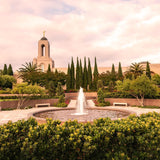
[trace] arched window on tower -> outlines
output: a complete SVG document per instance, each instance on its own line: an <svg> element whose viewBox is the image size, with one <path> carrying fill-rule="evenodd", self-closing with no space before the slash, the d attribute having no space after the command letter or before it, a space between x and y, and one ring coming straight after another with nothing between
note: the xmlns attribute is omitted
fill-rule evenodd
<svg viewBox="0 0 160 160"><path fill-rule="evenodd" d="M45 45L43 44L41 45L42 55L40 56L45 56Z"/></svg>

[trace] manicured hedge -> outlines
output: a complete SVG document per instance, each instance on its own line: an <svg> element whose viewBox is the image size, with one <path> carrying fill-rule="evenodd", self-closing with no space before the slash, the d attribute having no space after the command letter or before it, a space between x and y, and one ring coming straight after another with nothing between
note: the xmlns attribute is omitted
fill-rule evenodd
<svg viewBox="0 0 160 160"><path fill-rule="evenodd" d="M93 124L89 123L83 124L76 121L68 121L61 125L60 126L61 121L53 121L50 119L48 119L46 124L38 125L36 121L30 118L28 121L19 121L15 123L10 122L7 124L0 126L0 159L11 160L32 160L77 160L75 159L84 160L158 160L160 156L160 114L154 112L154 113L143 114L139 117L132 115L125 119L112 121L108 118L103 118L95 120Z"/></svg>
<svg viewBox="0 0 160 160"><path fill-rule="evenodd" d="M104 98L136 98L127 92L104 92ZM154 96L150 97L152 96L145 96L145 98L150 99L160 99L160 93L158 94L157 95L153 97Z"/></svg>
<svg viewBox="0 0 160 160"><path fill-rule="evenodd" d="M57 96L51 97L48 95L41 95L37 96L32 96L28 98L32 100L39 99L45 99L54 98L58 99L60 97ZM0 96L0 99L18 99L18 96L12 95L14 96L11 95L9 96ZM25 99L25 96L24 97Z"/></svg>

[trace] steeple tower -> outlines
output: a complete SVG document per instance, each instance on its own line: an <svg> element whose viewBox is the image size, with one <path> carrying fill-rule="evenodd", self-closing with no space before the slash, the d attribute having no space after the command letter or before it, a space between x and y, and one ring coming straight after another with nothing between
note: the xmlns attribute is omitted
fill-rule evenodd
<svg viewBox="0 0 160 160"><path fill-rule="evenodd" d="M39 68L44 72L46 72L48 68L49 64L52 71L54 67L54 62L50 57L50 45L48 40L45 36L45 31L43 31L43 36L38 42L38 57L33 59L33 64L36 64L38 68Z"/></svg>

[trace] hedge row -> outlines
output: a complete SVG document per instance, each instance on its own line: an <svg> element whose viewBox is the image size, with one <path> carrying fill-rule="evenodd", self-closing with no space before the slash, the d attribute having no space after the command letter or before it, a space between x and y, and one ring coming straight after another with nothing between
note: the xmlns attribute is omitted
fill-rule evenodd
<svg viewBox="0 0 160 160"><path fill-rule="evenodd" d="M10 122L7 124L0 126L0 159L11 160L56 160L77 160L75 159L84 160L151 160L158 160L160 156L160 114L154 112L154 113L143 114L139 117L132 115L126 119L112 121L108 118L103 118L95 120L93 124L89 123L82 124L75 121L66 121L64 124L60 125L61 121L53 121L50 119L48 119L46 124L38 125L36 121L31 118L26 121L19 121L15 123Z"/></svg>
<svg viewBox="0 0 160 160"><path fill-rule="evenodd" d="M54 98L58 98L58 96L51 97L48 95L42 95L38 96L32 96L28 98L32 100L37 99L43 99ZM0 96L0 99L18 99L18 96L13 95L15 96L10 95L12 96ZM25 97L25 96L24 95L24 97Z"/></svg>
<svg viewBox="0 0 160 160"><path fill-rule="evenodd" d="M104 92L104 98L135 98L135 97L131 95L127 92ZM152 96L145 96L145 98L152 99L159 99L160 98L160 94L157 95L153 97L154 96L150 97Z"/></svg>

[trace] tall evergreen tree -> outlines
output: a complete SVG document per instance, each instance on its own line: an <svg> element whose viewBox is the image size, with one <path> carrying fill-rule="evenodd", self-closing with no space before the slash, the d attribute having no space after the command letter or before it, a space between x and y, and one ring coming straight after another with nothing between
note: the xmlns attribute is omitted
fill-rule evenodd
<svg viewBox="0 0 160 160"><path fill-rule="evenodd" d="M123 76L121 64L119 61L118 74L118 78L119 80L123 80Z"/></svg>
<svg viewBox="0 0 160 160"><path fill-rule="evenodd" d="M94 71L93 76L94 76L93 80L94 86L95 91L97 88L98 75L99 73L98 74L98 70L96 58L95 56L95 60Z"/></svg>
<svg viewBox="0 0 160 160"><path fill-rule="evenodd" d="M75 70L74 65L73 58L72 56L71 67L71 89L75 89Z"/></svg>
<svg viewBox="0 0 160 160"><path fill-rule="evenodd" d="M89 57L88 59L88 81L89 89L93 88L92 87L92 71L90 61Z"/></svg>
<svg viewBox="0 0 160 160"><path fill-rule="evenodd" d="M8 76L9 75L13 75L13 72L11 64L10 63L7 71Z"/></svg>
<svg viewBox="0 0 160 160"><path fill-rule="evenodd" d="M84 71L83 76L84 74L83 81L83 86L87 91L88 80L87 76L88 76L86 62L86 57L84 57Z"/></svg>
<svg viewBox="0 0 160 160"><path fill-rule="evenodd" d="M114 64L112 64L111 77L111 79L114 83L116 80L116 74Z"/></svg>
<svg viewBox="0 0 160 160"><path fill-rule="evenodd" d="M3 75L7 75L7 66L8 65L4 64Z"/></svg>
<svg viewBox="0 0 160 160"><path fill-rule="evenodd" d="M55 69L55 75L58 75L58 71L59 70Z"/></svg>
<svg viewBox="0 0 160 160"><path fill-rule="evenodd" d="M111 73L112 74L114 75L115 73L115 69L114 64L112 64L112 68Z"/></svg>
<svg viewBox="0 0 160 160"><path fill-rule="evenodd" d="M79 74L79 84L81 88L83 84L83 71L81 59L80 60Z"/></svg>
<svg viewBox="0 0 160 160"><path fill-rule="evenodd" d="M70 64L68 64L67 76L66 85L67 90L70 90L71 88L71 73Z"/></svg>
<svg viewBox="0 0 160 160"><path fill-rule="evenodd" d="M147 62L146 69L146 76L150 79L151 79L151 75L149 62Z"/></svg>
<svg viewBox="0 0 160 160"><path fill-rule="evenodd" d="M77 58L76 71L76 89L79 89L80 87L80 82L79 84L80 80L80 76L79 78L80 70L79 72L80 69L78 57Z"/></svg>
<svg viewBox="0 0 160 160"><path fill-rule="evenodd" d="M50 64L49 63L47 72L51 72Z"/></svg>

